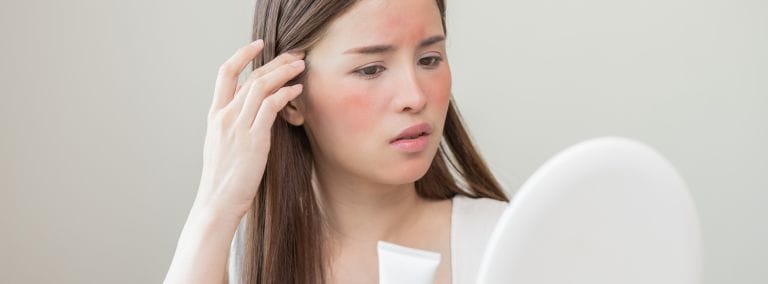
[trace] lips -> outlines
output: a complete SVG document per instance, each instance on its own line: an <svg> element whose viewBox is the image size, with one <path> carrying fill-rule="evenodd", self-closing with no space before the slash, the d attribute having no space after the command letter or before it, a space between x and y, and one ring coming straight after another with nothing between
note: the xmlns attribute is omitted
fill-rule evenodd
<svg viewBox="0 0 768 284"><path fill-rule="evenodd" d="M414 125L405 129L396 137L389 141L393 143L400 140L414 139L422 136L431 134L432 130L431 126L427 123L421 123Z"/></svg>

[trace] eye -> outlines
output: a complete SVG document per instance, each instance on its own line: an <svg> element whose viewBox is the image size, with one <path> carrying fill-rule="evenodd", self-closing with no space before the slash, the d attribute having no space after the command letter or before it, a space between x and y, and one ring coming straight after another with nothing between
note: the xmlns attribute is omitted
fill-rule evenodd
<svg viewBox="0 0 768 284"><path fill-rule="evenodd" d="M355 71L354 72L359 75L366 78L367 79L371 79L376 77L387 68L382 67L384 66L378 65L372 65L374 66L369 66L361 68Z"/></svg>
<svg viewBox="0 0 768 284"><path fill-rule="evenodd" d="M441 57L435 56L431 56L429 57L425 57L418 60L419 64L427 66L433 68L437 67L443 59Z"/></svg>

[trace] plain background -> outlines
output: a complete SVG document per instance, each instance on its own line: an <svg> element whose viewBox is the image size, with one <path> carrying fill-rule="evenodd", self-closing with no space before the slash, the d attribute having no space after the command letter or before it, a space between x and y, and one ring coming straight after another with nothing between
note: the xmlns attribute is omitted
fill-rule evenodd
<svg viewBox="0 0 768 284"><path fill-rule="evenodd" d="M253 2L249 1L108 1L86 0L56 1L2 1L0 14L0 283L157 283L163 280L200 179L206 118L218 66L239 47L249 42ZM597 136L618 135L645 141L668 157L687 180L700 213L704 237L704 283L766 283L768 182L768 2L762 0L532 1L453 1L448 1L449 57L453 72L455 98L477 145L512 192L541 164L566 146Z"/></svg>

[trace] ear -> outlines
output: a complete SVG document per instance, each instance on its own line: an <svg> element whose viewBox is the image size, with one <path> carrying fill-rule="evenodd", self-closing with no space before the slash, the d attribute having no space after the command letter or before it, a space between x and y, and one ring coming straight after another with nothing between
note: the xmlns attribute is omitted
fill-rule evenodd
<svg viewBox="0 0 768 284"><path fill-rule="evenodd" d="M282 117L285 120L292 125L297 126L301 126L304 122L304 115L305 109L304 104L300 97L298 97L288 103L279 113Z"/></svg>

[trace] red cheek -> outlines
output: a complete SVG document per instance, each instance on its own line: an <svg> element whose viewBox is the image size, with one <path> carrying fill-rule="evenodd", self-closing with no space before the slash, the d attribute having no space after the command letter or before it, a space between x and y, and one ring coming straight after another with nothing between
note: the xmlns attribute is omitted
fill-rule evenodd
<svg viewBox="0 0 768 284"><path fill-rule="evenodd" d="M344 124L343 128L352 133L369 133L373 128L372 124L374 113L374 103L371 98L364 93L364 91L358 92L351 92L348 94L341 94L336 104L338 108L335 113L342 117L339 122Z"/></svg>
<svg viewBox="0 0 768 284"><path fill-rule="evenodd" d="M439 105L443 105L447 103L450 99L451 93L451 76L449 72L444 72L433 81L434 83L433 87L430 92L430 100L435 104Z"/></svg>
<svg viewBox="0 0 768 284"><path fill-rule="evenodd" d="M450 98L450 91L448 90L441 90L432 95L432 101L437 104L445 104Z"/></svg>

